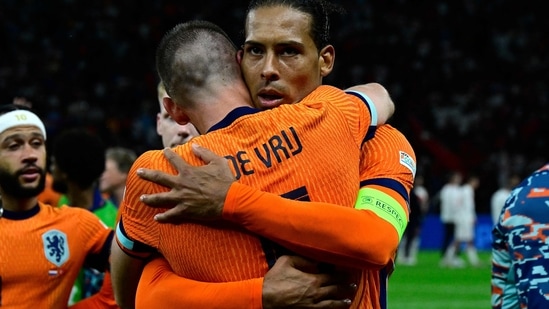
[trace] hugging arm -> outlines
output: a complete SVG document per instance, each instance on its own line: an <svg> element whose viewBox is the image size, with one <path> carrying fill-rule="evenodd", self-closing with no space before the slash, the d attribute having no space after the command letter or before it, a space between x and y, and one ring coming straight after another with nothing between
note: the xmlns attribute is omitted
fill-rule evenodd
<svg viewBox="0 0 549 309"><path fill-rule="evenodd" d="M385 87L378 83L369 83L353 86L344 90L347 92L356 92L366 94L369 99L369 105L374 106L377 112L377 121L371 125L378 125L385 124L391 118L395 111L395 105Z"/></svg>
<svg viewBox="0 0 549 309"><path fill-rule="evenodd" d="M349 278L344 274L340 276L318 272L317 264L303 258L295 256L281 256L263 278L232 282L209 283L196 281L180 277L174 274L166 260L162 258L156 258L146 265L137 290L136 309L145 308L171 308L175 307L190 308L212 308L235 309L315 308L319 309L324 308L348 308L355 292L355 286L348 282Z"/></svg>
<svg viewBox="0 0 549 309"><path fill-rule="evenodd" d="M135 307L135 295L142 270L145 264L145 260L140 258L130 256L130 255L122 250L119 245L116 239L112 242L111 251L111 276L115 299L120 308L124 309L128 308L129 309Z"/></svg>
<svg viewBox="0 0 549 309"><path fill-rule="evenodd" d="M356 268L382 268L394 255L407 221L406 192L401 194L387 187L382 195L376 196L393 209L387 216L371 205L359 208L342 207L338 205L318 202L304 202L285 199L275 194L263 192L236 182L224 158L218 157L206 148L196 147L195 152L208 164L202 167L194 167L187 164L171 150L167 149L163 152L179 172L179 175L169 175L149 170L142 170L140 175L146 179L152 173L151 180L172 187L172 191L157 195L146 195L141 200L149 205L171 203L177 205L156 218L179 223L189 219L209 220L222 218L237 223L252 232L268 238L301 255L315 258L321 261ZM231 176L222 181L217 177L211 177L207 172L206 179L198 180L201 169L214 166ZM225 197L218 192L228 192ZM208 189L201 185L208 182ZM199 203L195 203L198 198L204 199ZM370 189L375 190L382 188L378 186ZM363 237L374 234L378 237ZM182 177L181 175L194 175L191 177ZM191 200L186 200L186 196L191 196ZM216 192L209 194L210 189Z"/></svg>

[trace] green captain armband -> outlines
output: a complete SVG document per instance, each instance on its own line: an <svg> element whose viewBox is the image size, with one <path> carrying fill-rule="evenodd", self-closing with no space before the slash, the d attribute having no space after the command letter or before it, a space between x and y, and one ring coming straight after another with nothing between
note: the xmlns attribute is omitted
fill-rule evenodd
<svg viewBox="0 0 549 309"><path fill-rule="evenodd" d="M383 219L389 222L397 231L400 241L407 225L407 216L401 205L391 196L381 191L370 188L361 188L359 191L357 200L355 204L355 209L365 210L369 210L373 212Z"/></svg>

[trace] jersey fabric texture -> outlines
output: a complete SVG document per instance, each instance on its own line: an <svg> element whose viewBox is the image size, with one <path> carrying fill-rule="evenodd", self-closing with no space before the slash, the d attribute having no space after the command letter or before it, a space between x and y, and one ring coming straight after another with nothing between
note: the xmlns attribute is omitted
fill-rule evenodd
<svg viewBox="0 0 549 309"><path fill-rule="evenodd" d="M503 208L502 213L492 232L492 291L491 304L494 309L527 308L549 308L549 244L547 240L549 235L549 164L546 164L528 177L512 190Z"/></svg>
<svg viewBox="0 0 549 309"><path fill-rule="evenodd" d="M321 136L309 139L306 134L301 140L303 150L315 150L306 160L297 162L293 170L286 174L274 175L264 174L259 181L267 181L274 176L279 184L290 180L295 181L292 187L288 190L265 189L260 185L256 185L245 181L250 175L245 176L238 184L231 188L227 200L234 196L244 201L244 205L236 202L225 203L224 218L229 222L224 222L234 231L241 231L239 238L254 237L248 235L248 231L257 232L253 229L259 229L256 234L267 235L268 239L274 240L288 248L306 255L317 257L321 257L322 260L346 265L355 268L362 268L369 265L373 265L378 268L382 267L377 256L370 259L371 255L365 258L361 256L362 252L355 254L341 251L338 241L359 242L365 239L360 229L351 230L350 234L345 234L354 223L361 224L365 216L373 216L369 211L358 217L352 207L356 199L357 193L361 180L358 161L361 154L360 146L361 142L357 143L357 140L363 141L368 134L363 128L359 135L346 137L340 133L339 138L333 135L339 130L349 130L346 126L357 119L357 112L348 114L348 107L333 113L338 114L343 113L345 119L350 119L340 124L329 122L329 114L325 112L321 118L317 116L312 117L323 121L326 131L318 130ZM249 261L240 257L240 264L227 266L229 272L238 272L240 267L249 268L246 272L250 273L238 279L231 274L233 279L223 280L213 277L219 275L217 268L219 264L227 263L226 254L218 251L229 251L236 246L227 239L212 246L211 250L209 244L205 250L203 244L199 249L204 252L194 252L191 248L189 253L195 260L197 253L201 259L205 259L216 266L208 265L202 268L203 273L195 274L187 274L183 272L183 276L194 280L217 282L249 279L240 283L232 282L224 283L224 285L242 291L244 285L249 287L245 290L250 292L250 299L247 298L247 302L233 303L234 308L261 308L261 281L255 278L263 276L268 267L273 263L278 254L284 253L271 243L263 239L258 239L256 244L251 246L253 254L255 261ZM308 203L295 206L286 207L285 204L262 203L265 207L253 210L253 205L257 205L257 198L264 198L263 195L259 196L249 186L278 194L287 198L292 198L296 200L302 200L323 201L330 204L325 204ZM361 289L358 294L355 308L378 308L377 301L380 288L378 284L371 291L368 287L372 284L379 283L380 278L378 273L371 273L371 282L361 282ZM343 186L339 185L334 186L334 182L340 181L344 178L349 178L350 173L354 173L354 180L350 181L353 192L345 193ZM314 231L308 239L294 237L299 231L287 227L292 226L308 226L302 230L310 229ZM300 112L299 116L290 116L289 120L292 125L301 125L299 121L306 121L309 114L318 115L320 110L313 113ZM398 243L398 237L393 227L386 223L381 223L382 228L393 229L388 233L389 243ZM325 232L332 233L334 229L338 229L341 225L345 228L341 232L341 238L332 242L326 236ZM289 109L302 108L307 106L314 111L317 107L306 100L298 104L279 107ZM211 292L217 296L215 302L223 303L224 295L229 298L238 294L231 294L231 288L227 288L220 294ZM199 239L204 237L204 233L198 230L187 235L198 245ZM405 193L398 199L406 203L407 197L406 188L401 185L398 191ZM159 272L148 272L147 267L144 276L152 275L146 278L167 278L158 276ZM355 165L350 167L332 167L335 163L341 161ZM298 182L309 183L313 176L316 182L324 183L320 186L312 184L304 186ZM146 307L146 301L138 294L138 306ZM323 224L315 219L321 220L327 217L331 218L329 224ZM122 228L128 229L127 223L123 214L122 221ZM377 305L368 305L366 299L374 299ZM407 173L411 174L409 167L398 163ZM190 293L185 305L193 305ZM342 207L333 204L345 205L349 207L342 213ZM150 221L154 213L148 213L145 218ZM397 150L394 157L401 161L400 154ZM350 195L344 201L338 200L343 195ZM246 219L239 217L238 212L242 212L243 216L250 216ZM341 261L340 255L349 256L345 261ZM339 150L337 154L326 153L335 149ZM303 126L305 131L314 129L310 126ZM352 157L346 148L350 147L354 153ZM362 275L363 279L370 280L370 275ZM260 217L263 223L255 222L256 217ZM342 96L339 100L349 100L348 96ZM153 159L165 161L160 155ZM231 225L230 221L238 222L238 225ZM311 219L313 215L318 213L318 218ZM229 210L235 205L239 205L237 209ZM202 140L195 140L204 147ZM160 293L160 289L154 289L155 293ZM293 202L289 199L281 199L284 201ZM334 98L328 98L332 103L334 102ZM151 228L140 226L143 230ZM260 268L250 270L251 266ZM126 194L129 197L129 185ZM246 230L241 230L241 226L245 226ZM253 249L262 246L262 250ZM136 243L129 245L139 247ZM240 250L231 254L244 252ZM145 184L150 187L146 190L151 190L150 184ZM272 110L265 113L271 113L276 111ZM319 149L319 144L325 147ZM414 151L408 151L412 156ZM299 179L305 175L305 180ZM293 191L291 188L301 188ZM194 284L189 279L188 284ZM360 101L359 106L365 104ZM314 169L314 173L307 171ZM311 175L324 175L319 177ZM310 187L317 188L313 191ZM265 123L261 119L259 123ZM298 128L296 132L302 132ZM346 147L346 143L352 145ZM334 164L329 160L335 160ZM301 170L298 164L302 164ZM321 193L315 193L317 189ZM191 258L185 255L185 259ZM201 278L208 276L206 280ZM155 280L155 284L161 280ZM333 89L325 86L323 88ZM163 236L156 236L157 239ZM326 106L331 105L326 102ZM347 106L347 102L342 106ZM345 220L350 218L350 222ZM131 236L130 232L125 232ZM302 171L304 166L306 170ZM126 210L124 206L124 215ZM286 194L283 192L291 192ZM163 264L156 264L162 266Z"/></svg>
<svg viewBox="0 0 549 309"><path fill-rule="evenodd" d="M113 232L87 210L65 206L61 207L54 207L40 203L36 207L26 212L11 212L4 210L4 215L0 219L0 235L3 239L0 243L0 308L67 308L70 292L77 275L85 261L91 255L103 255L106 262L110 246L110 242Z"/></svg>
<svg viewBox="0 0 549 309"><path fill-rule="evenodd" d="M307 246L307 251L315 250L314 257L322 256L323 260L332 261L336 264L369 269L362 271L363 279L359 285L358 294L351 308L387 308L387 279L393 265L392 261L386 268L381 262L394 257L394 249L399 243L394 227L379 217L367 211L362 213L368 222L351 210L340 208L330 210L334 206L315 202L307 202L307 208L294 204L298 202L258 191L236 182L229 190L224 207L224 218L244 225L248 230L260 234L268 234L269 238L279 241L290 247ZM163 258L157 258L145 266L138 288L136 301L138 307L145 308L159 304L163 306L185 306L191 308L206 306L213 308L235 309L246 308L262 309L262 278L231 282L211 284L180 277L174 274L169 265ZM361 175L363 188L375 188L398 199L401 207L406 210L409 201L408 194L413 182L415 156L411 145L399 131L387 124L377 128L376 136L363 146L361 165ZM310 224L302 230L310 229L312 224L321 237L306 238L310 234L300 233L289 227L295 224L293 218L304 217L304 213L297 213L299 209L306 211ZM178 294L171 292L176 289L184 290L189 293ZM333 234L336 229L341 237L334 238ZM344 251L343 246L348 246L354 250ZM372 152L371 156L364 155L364 151ZM313 219L310 214L320 214ZM376 235L376 237L364 237L364 235ZM289 213L281 217L279 213ZM294 237L299 233L300 237Z"/></svg>

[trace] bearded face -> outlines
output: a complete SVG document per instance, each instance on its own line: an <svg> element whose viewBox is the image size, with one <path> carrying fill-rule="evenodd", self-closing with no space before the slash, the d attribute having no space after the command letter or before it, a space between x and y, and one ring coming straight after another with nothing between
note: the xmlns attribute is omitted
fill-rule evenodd
<svg viewBox="0 0 549 309"><path fill-rule="evenodd" d="M25 184L21 177L26 173L26 168L18 170L14 173L7 170L3 167L0 167L0 186L3 190L4 194L17 198L30 198L35 197L43 191L45 187L45 170L35 166L33 167L40 175L39 181L34 186L29 184Z"/></svg>

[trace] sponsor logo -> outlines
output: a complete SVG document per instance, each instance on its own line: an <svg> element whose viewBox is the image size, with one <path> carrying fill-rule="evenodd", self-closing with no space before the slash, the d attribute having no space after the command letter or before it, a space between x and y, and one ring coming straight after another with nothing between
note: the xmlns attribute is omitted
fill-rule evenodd
<svg viewBox="0 0 549 309"><path fill-rule="evenodd" d="M415 177L416 171L416 163L409 154L406 153L402 151L399 151L400 157L400 163L411 171L414 177Z"/></svg>

